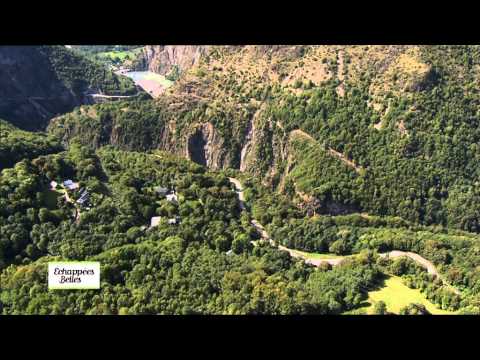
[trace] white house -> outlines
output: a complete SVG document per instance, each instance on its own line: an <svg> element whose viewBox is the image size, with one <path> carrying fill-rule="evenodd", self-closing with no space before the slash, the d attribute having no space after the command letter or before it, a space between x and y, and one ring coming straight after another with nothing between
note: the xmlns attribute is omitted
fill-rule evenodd
<svg viewBox="0 0 480 360"><path fill-rule="evenodd" d="M170 218L172 219L168 219L168 224L173 225L177 224L177 218Z"/></svg>
<svg viewBox="0 0 480 360"><path fill-rule="evenodd" d="M159 225L161 218L160 216L156 217L152 217L151 220L150 228L152 228Z"/></svg>
<svg viewBox="0 0 480 360"><path fill-rule="evenodd" d="M58 185L59 184L55 181L51 181L50 184L50 186L51 190L55 190Z"/></svg>

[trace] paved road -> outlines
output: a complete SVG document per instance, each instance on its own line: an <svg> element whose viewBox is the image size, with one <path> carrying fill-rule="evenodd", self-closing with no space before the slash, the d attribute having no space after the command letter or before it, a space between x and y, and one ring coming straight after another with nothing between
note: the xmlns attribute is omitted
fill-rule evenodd
<svg viewBox="0 0 480 360"><path fill-rule="evenodd" d="M241 184L237 179L229 177L229 181L234 184L235 188L236 188L236 192L239 198L239 199L241 210L245 210L245 206L244 202L245 200L244 196L244 192L243 188Z"/></svg>
<svg viewBox="0 0 480 360"><path fill-rule="evenodd" d="M416 253L412 252L408 252L395 250L388 253L386 253L378 254L382 257L396 258L399 257L409 257L423 267L426 268L428 273L433 275L436 276L440 276L440 275L433 263L427 260Z"/></svg>
<svg viewBox="0 0 480 360"><path fill-rule="evenodd" d="M25 99L31 101L49 101L56 100L59 98L57 97L44 97L34 96L23 98L25 97L17 96L19 97L11 98L2 98L2 100L6 100L13 101L11 100ZM135 95L122 96L118 95L112 95L96 94L98 93L92 94L88 94L88 93L84 95L86 96L90 96L94 98L98 98L117 99L125 99L134 97Z"/></svg>
<svg viewBox="0 0 480 360"><path fill-rule="evenodd" d="M116 99L131 98L135 96L136 95L122 96L112 95L94 94L87 94L87 96L90 96L96 98L103 98Z"/></svg>
<svg viewBox="0 0 480 360"><path fill-rule="evenodd" d="M429 274L433 275L441 279L444 285L445 285L449 288L455 293L459 295L462 293L446 281L439 272L433 263L424 258L418 254L413 252L409 252L394 250L392 252L379 254L382 258L387 256L391 258L404 257L408 257L413 260L421 266L425 268Z"/></svg>
<svg viewBox="0 0 480 360"><path fill-rule="evenodd" d="M254 226L261 236L263 240L268 241L272 246L276 246L283 251L287 251L292 257L297 258L301 258L307 263L318 266L322 263L328 263L332 265L336 265L344 259L310 259L299 253L294 250L288 248L281 245L276 245L274 241L268 234L264 227L255 218L251 222L252 226ZM239 180L229 177L229 181L234 184L239 200L241 209L245 211L244 196L244 190Z"/></svg>
<svg viewBox="0 0 480 360"><path fill-rule="evenodd" d="M378 254L383 257L395 258L405 256L410 258L426 269L428 273L438 277L457 294L461 294L457 289L450 285L443 279L433 263L424 258L418 254L413 252L407 252L394 250L387 253ZM306 263L308 263L318 267L323 263L328 263L333 266L340 264L345 258L317 259L312 259L302 254L281 245L277 245L278 249L288 252L292 257L303 259ZM235 178L229 177L229 181L234 184L239 198L241 210L245 210L245 205L244 190L239 180ZM269 241L274 247L276 245L273 239L271 239L265 229L257 220L253 219L251 223L257 230L260 234L263 240Z"/></svg>

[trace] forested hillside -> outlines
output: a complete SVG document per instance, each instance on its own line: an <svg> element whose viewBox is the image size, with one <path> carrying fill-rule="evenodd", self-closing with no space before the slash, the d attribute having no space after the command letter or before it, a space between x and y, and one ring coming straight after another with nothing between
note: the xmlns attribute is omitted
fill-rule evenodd
<svg viewBox="0 0 480 360"><path fill-rule="evenodd" d="M356 292L358 287L366 289L373 286L382 277L379 268L372 260L347 264L331 272L314 273L313 268L293 259L286 253L265 245L252 246L251 240L258 238L246 213L241 213L236 195L231 189L225 175L206 172L205 168L165 153L145 154L103 148L95 153L74 144L68 152L40 157L32 161L24 160L11 169L4 170L0 179L1 266L4 270L1 275L0 310L5 314L189 314L193 313L256 314L336 313L354 308L366 297L366 291ZM94 259L102 262L102 291L47 292L45 262L54 259ZM65 201L59 193L56 203L49 203L50 192L49 181L67 178L73 178L90 191L92 209L83 210L78 222L74 220L74 205ZM155 193L154 186L175 187L179 197L178 204L171 203ZM148 227L151 217L156 215L165 219L153 228ZM180 217L180 225L171 225L165 221L172 216Z"/></svg>
<svg viewBox="0 0 480 360"><path fill-rule="evenodd" d="M460 314L480 314L480 213L478 205L480 118L480 47L476 46L205 46L147 46L146 68L175 71L174 84L155 100L140 96L107 103L83 105L56 113L47 126L47 135L27 133L0 121L0 248L0 312L6 314L290 314L392 313L385 304L372 299L372 294L391 285L402 286L427 302L428 309ZM45 55L62 86L82 92L89 89L128 94L133 88L83 59L70 66L76 55L60 47L44 47L36 50ZM99 260L102 265L102 290L49 292L46 283L47 262L53 260ZM61 183L68 178L90 193L88 207L77 204L78 192L69 193ZM394 312L402 314L429 314L425 306L414 302ZM392 251L408 252L434 266L435 272L408 257L389 258ZM164 187L175 193L179 201L170 201L157 190ZM231 180L240 181L245 190L235 192Z"/></svg>
<svg viewBox="0 0 480 360"><path fill-rule="evenodd" d="M140 47L137 45L72 45L71 47L76 50L86 53L91 54L96 54L104 52L117 51L127 51Z"/></svg>
<svg viewBox="0 0 480 360"><path fill-rule="evenodd" d="M0 171L5 168L14 166L18 162L25 159L33 159L41 155L45 155L51 153L59 152L63 149L57 139L42 133L34 133L23 131L0 119Z"/></svg>
<svg viewBox="0 0 480 360"><path fill-rule="evenodd" d="M69 151L19 162L14 168L3 170L0 180L1 285L0 308L4 314L207 314L337 314L358 308L367 300L368 292L381 286L386 273L401 276L411 287L421 289L431 301L446 309L470 313L478 311L478 257L476 252L479 236L418 227L396 218L364 218L360 216L309 218L284 196L273 193L253 179L244 181L248 189L248 211L241 212L237 197L224 173L208 172L204 167L162 152L149 153L124 152L105 147L95 152L73 143ZM62 259L102 261L102 285L100 291L47 292L46 275L47 261ZM253 218L260 219L280 243L296 249L358 255L332 269L328 264L316 269L265 243L258 242L259 235L249 221ZM421 267L405 259L383 260L376 254L391 249L401 249L419 252L439 265L449 285L434 279ZM50 189L50 180L62 181L67 178L73 179L91 193L88 209L66 200L63 189ZM173 203L154 191L157 186L177 189L178 201ZM161 217L158 225L151 227L150 220L155 216ZM462 296L450 291L451 284L462 290ZM167 222L172 217L180 220L175 226Z"/></svg>

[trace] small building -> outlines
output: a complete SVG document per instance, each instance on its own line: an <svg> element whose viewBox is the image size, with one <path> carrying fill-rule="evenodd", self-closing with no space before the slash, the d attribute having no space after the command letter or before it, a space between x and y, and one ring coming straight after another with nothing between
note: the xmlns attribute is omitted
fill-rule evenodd
<svg viewBox="0 0 480 360"><path fill-rule="evenodd" d="M71 190L75 190L79 188L79 184L74 182L71 180L67 180L63 182L63 184L67 189Z"/></svg>
<svg viewBox="0 0 480 360"><path fill-rule="evenodd" d="M179 224L180 222L180 218L181 220L180 216L175 216L175 217L168 220L168 224L173 225Z"/></svg>
<svg viewBox="0 0 480 360"><path fill-rule="evenodd" d="M81 205L83 205L89 201L90 196L87 190L85 188L81 193L80 197L79 198L76 202Z"/></svg>
<svg viewBox="0 0 480 360"><path fill-rule="evenodd" d="M87 195L86 197L82 197L77 200L76 202L80 205L84 205L88 202L89 198Z"/></svg>
<svg viewBox="0 0 480 360"><path fill-rule="evenodd" d="M170 191L166 188L161 186L156 186L155 188L154 186L154 191L159 195L164 196L168 194L169 192Z"/></svg>
<svg viewBox="0 0 480 360"><path fill-rule="evenodd" d="M51 180L50 185L51 190L55 190L57 188L58 184L56 181L52 181Z"/></svg>
<svg viewBox="0 0 480 360"><path fill-rule="evenodd" d="M226 254L228 256L230 256L234 254L233 251L233 249L232 251L231 249L227 251Z"/></svg>
<svg viewBox="0 0 480 360"><path fill-rule="evenodd" d="M171 194L166 195L166 197L167 201L172 202L178 202L178 198L175 192L174 192Z"/></svg>
<svg viewBox="0 0 480 360"><path fill-rule="evenodd" d="M150 228L152 228L159 225L161 218L160 216L156 217L152 217L151 219Z"/></svg>

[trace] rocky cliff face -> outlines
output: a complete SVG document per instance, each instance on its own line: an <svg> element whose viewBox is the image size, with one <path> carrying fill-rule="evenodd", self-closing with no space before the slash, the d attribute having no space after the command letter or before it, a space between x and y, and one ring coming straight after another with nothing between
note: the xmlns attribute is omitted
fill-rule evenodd
<svg viewBox="0 0 480 360"><path fill-rule="evenodd" d="M143 68L164 75L168 74L172 70L174 66L178 67L180 71L184 71L189 68L195 65L203 54L205 54L208 50L209 46L187 46L179 45L181 46L163 45L147 45L144 50L143 63Z"/></svg>
<svg viewBox="0 0 480 360"><path fill-rule="evenodd" d="M217 170L222 168L231 167L234 160L225 145L225 139L219 134L211 123L205 123L195 128L187 138L186 151L186 157L195 162L213 169Z"/></svg>
<svg viewBox="0 0 480 360"><path fill-rule="evenodd" d="M29 130L35 130L43 128L49 119L56 114L63 113L82 103L86 103L87 99L76 95L60 81L48 60L39 51L37 47L17 46L0 46L0 117L4 118L21 128Z"/></svg>

